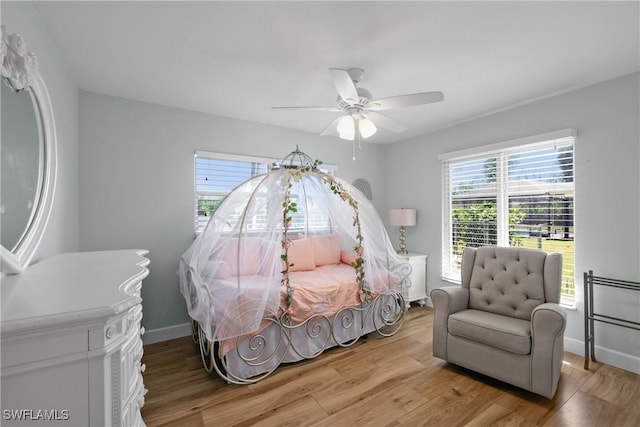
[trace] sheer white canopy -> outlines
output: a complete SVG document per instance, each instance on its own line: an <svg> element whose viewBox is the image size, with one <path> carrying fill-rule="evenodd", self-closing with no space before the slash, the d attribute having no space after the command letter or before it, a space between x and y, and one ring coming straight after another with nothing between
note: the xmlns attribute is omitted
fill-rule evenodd
<svg viewBox="0 0 640 427"><path fill-rule="evenodd" d="M348 183L309 166L281 168L249 179L231 192L220 205L206 227L181 258L179 270L181 292L185 298L190 316L197 322L208 339L220 341L257 332L265 318L283 316L293 323L304 320L296 318L301 303L296 299L303 291L290 279L299 272L319 271L321 264L350 265L349 280L358 283L339 303L344 304L353 303L354 291L357 303L382 294L400 293L400 286L405 286L410 268L405 258L396 254L381 220L372 204L363 194ZM323 300L313 307L315 314L330 315L337 309Z"/></svg>

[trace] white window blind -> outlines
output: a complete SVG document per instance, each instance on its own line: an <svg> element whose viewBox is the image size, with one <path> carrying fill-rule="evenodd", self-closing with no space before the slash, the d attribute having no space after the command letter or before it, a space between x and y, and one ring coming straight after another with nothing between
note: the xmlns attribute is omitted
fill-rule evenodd
<svg viewBox="0 0 640 427"><path fill-rule="evenodd" d="M266 173L274 159L210 152L196 151L195 156L195 229L197 234L202 231L210 218L227 194L240 184L254 176Z"/></svg>
<svg viewBox="0 0 640 427"><path fill-rule="evenodd" d="M232 190L249 178L268 172L276 160L268 158L222 153L196 151L195 156L194 192L195 196L194 221L196 233L200 233L204 228L219 205ZM328 214L316 206L308 206L309 216L305 213L306 206L299 206L299 212L292 217L292 231L301 232L319 232L330 229ZM266 218L256 215L250 219L251 223L246 226L248 230L257 230L266 228ZM333 176L337 168L334 164L323 164L318 169ZM240 212L236 218L228 218L231 225L240 218ZM259 193L254 197L260 197Z"/></svg>
<svg viewBox="0 0 640 427"><path fill-rule="evenodd" d="M462 251L467 246L474 247L489 245L530 247L563 254L562 297L566 300L574 300L574 152L575 130L568 130L539 137L538 142L530 142L533 138L494 145L480 150L451 153L441 156L443 171L443 235L442 274L444 279L460 282L460 263Z"/></svg>

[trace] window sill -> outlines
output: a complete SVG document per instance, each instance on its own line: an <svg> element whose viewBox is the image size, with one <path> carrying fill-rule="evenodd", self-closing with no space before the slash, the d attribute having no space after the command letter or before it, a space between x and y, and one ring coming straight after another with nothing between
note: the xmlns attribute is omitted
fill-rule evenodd
<svg viewBox="0 0 640 427"><path fill-rule="evenodd" d="M441 280L444 282L445 282L457 285L461 285L461 281L460 279L456 279L449 277L441 276Z"/></svg>

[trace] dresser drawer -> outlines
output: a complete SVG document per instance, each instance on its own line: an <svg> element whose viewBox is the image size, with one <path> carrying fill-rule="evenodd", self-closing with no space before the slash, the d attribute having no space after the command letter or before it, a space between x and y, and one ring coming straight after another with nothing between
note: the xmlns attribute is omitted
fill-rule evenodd
<svg viewBox="0 0 640 427"><path fill-rule="evenodd" d="M40 334L25 337L7 336L2 336L2 346L0 347L3 376L12 370L12 368L20 369L19 366L24 366L33 362L46 362L46 364L54 364L63 362L65 358L83 358L87 350L87 329L75 331L47 331Z"/></svg>

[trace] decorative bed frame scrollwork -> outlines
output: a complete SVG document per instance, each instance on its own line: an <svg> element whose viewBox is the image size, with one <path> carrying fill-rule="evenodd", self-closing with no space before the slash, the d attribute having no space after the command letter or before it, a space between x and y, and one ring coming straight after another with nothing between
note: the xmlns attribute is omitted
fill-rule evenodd
<svg viewBox="0 0 640 427"><path fill-rule="evenodd" d="M228 383L239 384L250 384L255 383L269 376L283 363L288 363L315 358L328 349L334 347L351 347L371 332L386 337L394 335L401 328L406 310L402 289L407 284L403 282L395 292L370 297L357 307L344 307L331 316L315 314L300 322L292 322L285 310L279 310L279 315L262 317L264 328L247 336L240 337L234 340L233 348L223 355L221 342L217 341L210 341L196 321L191 321L193 340L199 347L204 368L210 374L213 370Z"/></svg>

